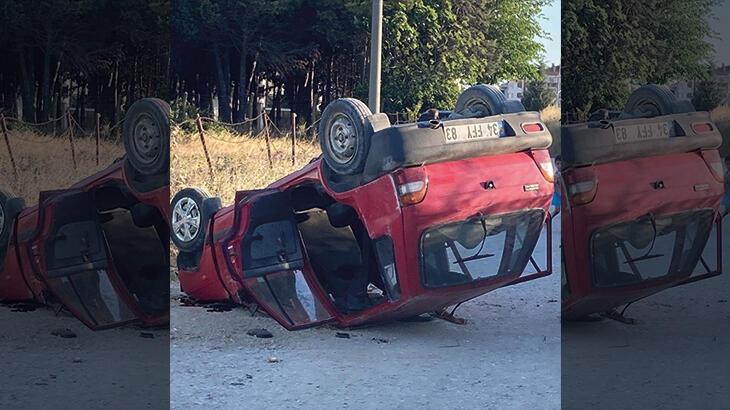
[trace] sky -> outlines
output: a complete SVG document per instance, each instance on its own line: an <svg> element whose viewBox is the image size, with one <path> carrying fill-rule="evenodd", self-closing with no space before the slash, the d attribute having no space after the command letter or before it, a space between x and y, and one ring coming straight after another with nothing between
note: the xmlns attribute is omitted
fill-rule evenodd
<svg viewBox="0 0 730 410"><path fill-rule="evenodd" d="M540 21L541 28L549 35L550 39L538 38L538 41L542 43L545 49L544 60L547 65L560 64L560 52L561 30L560 22L561 8L561 0L555 0L550 4L543 9L543 17Z"/></svg>
<svg viewBox="0 0 730 410"><path fill-rule="evenodd" d="M730 64L730 24L727 23L730 21L730 0L726 0L717 6L714 12L714 18L710 20L711 27L717 34L718 38L711 41L715 48L715 61L719 64Z"/></svg>

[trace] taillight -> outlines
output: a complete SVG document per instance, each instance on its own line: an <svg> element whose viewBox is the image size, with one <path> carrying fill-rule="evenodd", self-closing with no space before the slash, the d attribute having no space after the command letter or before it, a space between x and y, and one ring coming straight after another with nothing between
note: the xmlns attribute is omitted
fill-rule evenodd
<svg viewBox="0 0 730 410"><path fill-rule="evenodd" d="M717 150L709 150L707 151L701 151L700 153L704 161L708 167L711 173L716 180L721 183L724 183L725 179L725 170L723 162Z"/></svg>
<svg viewBox="0 0 730 410"><path fill-rule="evenodd" d="M521 124L521 127L524 132L528 134L533 133L541 132L544 131L544 126L541 122L537 122L535 123L525 123Z"/></svg>
<svg viewBox="0 0 730 410"><path fill-rule="evenodd" d="M703 123L693 123L692 126L693 131L697 134L701 134L710 132L714 131L714 127L711 123L705 122Z"/></svg>
<svg viewBox="0 0 730 410"><path fill-rule="evenodd" d="M426 171L422 166L417 168L410 168L403 170L396 171L393 176L397 194L400 202L402 206L414 205L423 201L426 195L428 187L428 177Z"/></svg>
<svg viewBox="0 0 730 410"><path fill-rule="evenodd" d="M547 150L536 150L528 152L531 157L538 167L545 180L550 183L554 183L555 172L552 161Z"/></svg>
<svg viewBox="0 0 730 410"><path fill-rule="evenodd" d="M542 174L546 181L551 183L554 182L554 175L555 177L554 169L552 161L545 161L547 162L542 162L538 163L538 165Z"/></svg>
<svg viewBox="0 0 730 410"><path fill-rule="evenodd" d="M592 202L595 198L597 191L597 180L590 180L588 181L584 181L573 183L567 186L567 189L570 200L573 205L583 205Z"/></svg>

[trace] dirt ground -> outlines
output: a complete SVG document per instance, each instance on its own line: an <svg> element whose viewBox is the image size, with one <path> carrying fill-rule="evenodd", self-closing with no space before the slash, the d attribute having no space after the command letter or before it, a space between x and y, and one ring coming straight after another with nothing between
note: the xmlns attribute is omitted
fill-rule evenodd
<svg viewBox="0 0 730 410"><path fill-rule="evenodd" d="M697 408L697 403L703 403L704 409L726 409L730 399L730 384L727 377L730 363L730 274L730 224L730 217L725 219L723 244L725 260L723 264L725 275L665 291L634 304L626 311L626 315L639 321L636 325L628 325L609 320L591 323L565 323L562 329L562 372L563 376L562 401L563 409L646 409L651 408L674 409Z"/></svg>
<svg viewBox="0 0 730 410"><path fill-rule="evenodd" d="M397 409L465 409L518 408L555 409L560 407L560 372L559 273L549 277L498 290L466 303L457 311L457 315L467 319L468 323L462 326L438 320L423 323L399 322L348 330L325 327L289 332L268 317L251 314L240 307L227 312L208 312L204 307L184 307L173 299L171 335L171 408L176 409L219 409L251 406L264 409L308 408ZM274 335L272 339L261 339L246 335L247 330L264 327ZM337 338L336 332L346 332L351 338Z"/></svg>
<svg viewBox="0 0 730 410"><path fill-rule="evenodd" d="M13 312L11 308L0 305L0 321L2 328L0 335L0 362L2 366L0 373L0 409L30 409L51 408L60 410L71 409L168 409L169 379L168 329L149 330L132 326L96 332L91 331L75 318L61 314L57 316L51 308L41 307L31 312ZM56 329L68 329L76 334L76 338L64 338L50 334Z"/></svg>

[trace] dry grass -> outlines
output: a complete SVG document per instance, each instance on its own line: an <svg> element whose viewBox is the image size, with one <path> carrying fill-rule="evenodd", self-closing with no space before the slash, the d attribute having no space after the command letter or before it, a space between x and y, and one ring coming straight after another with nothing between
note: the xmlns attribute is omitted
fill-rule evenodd
<svg viewBox="0 0 730 410"><path fill-rule="evenodd" d="M309 163L311 159L320 155L319 143L300 138L297 142L297 159L295 165L291 164L291 139L286 137L272 138L272 148L273 168L269 168L265 138L231 133L224 130L206 131L206 143L214 171L214 178L211 178L201 142L197 134L176 130L172 134L171 153L171 195L186 187L200 187L221 198L224 204L231 204L235 195L235 191L262 188L279 178L285 176Z"/></svg>
<svg viewBox="0 0 730 410"><path fill-rule="evenodd" d="M551 105L545 109L540 113L542 121L545 123L551 133L553 139L553 143L549 150L552 157L560 154L560 147L561 143L560 134L560 127L561 111L559 107L555 105Z"/></svg>
<svg viewBox="0 0 730 410"><path fill-rule="evenodd" d="M77 136L74 140L77 168L73 167L70 145L67 137L52 138L40 135L30 131L9 131L9 138L12 151L18 170L18 181L14 178L9 156L4 141L0 141L0 189L8 191L15 195L23 197L28 205L36 204L41 191L66 188L84 178L108 166L117 158L123 155L124 151L123 147L120 143L104 141L100 141L100 161L97 167L95 159L95 139Z"/></svg>
<svg viewBox="0 0 730 410"><path fill-rule="evenodd" d="M559 107L555 105L551 105L540 112L541 118L544 122L548 123L553 122L559 122L561 117L561 111Z"/></svg>

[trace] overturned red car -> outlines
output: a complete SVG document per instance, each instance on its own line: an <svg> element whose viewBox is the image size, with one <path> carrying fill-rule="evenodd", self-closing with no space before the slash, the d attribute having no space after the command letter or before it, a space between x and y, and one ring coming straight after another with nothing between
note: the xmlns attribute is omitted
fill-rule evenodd
<svg viewBox="0 0 730 410"><path fill-rule="evenodd" d="M321 118L320 139L323 154L301 170L279 180L262 190L237 191L234 203L226 207L201 189L185 188L172 198L171 238L180 251L178 259L180 286L187 295L200 301L228 301L262 309L289 330L331 322L344 327L408 318L431 312L453 319L444 309L505 286L551 274L550 203L553 192L553 169L548 150L553 139L537 113L525 111L520 102L507 101L498 88L482 85L465 90L447 121L434 120L391 126L386 114L373 114L360 100L340 99L327 106ZM546 228L547 268L540 268L532 255L542 231ZM534 272L524 274L529 263Z"/></svg>
<svg viewBox="0 0 730 410"><path fill-rule="evenodd" d="M626 322L634 322L615 310L668 288L711 278L722 273L721 216L720 208L724 190L724 168L717 149L722 142L720 133L707 112L697 112L689 101L679 101L664 87L650 85L638 88L630 97L624 109L617 112L599 111L586 123L564 126L562 130L563 170L562 232L563 250L562 302L563 319L581 319L600 314Z"/></svg>
<svg viewBox="0 0 730 410"><path fill-rule="evenodd" d="M126 113L124 124L124 143L127 154L107 168L66 189L41 192L37 206L25 207L22 199L0 191L0 303L26 302L60 305L92 329L102 329L135 322L150 326L160 325L169 321L169 228L167 224L169 209L169 169L170 107L164 101L149 98L136 101Z"/></svg>

